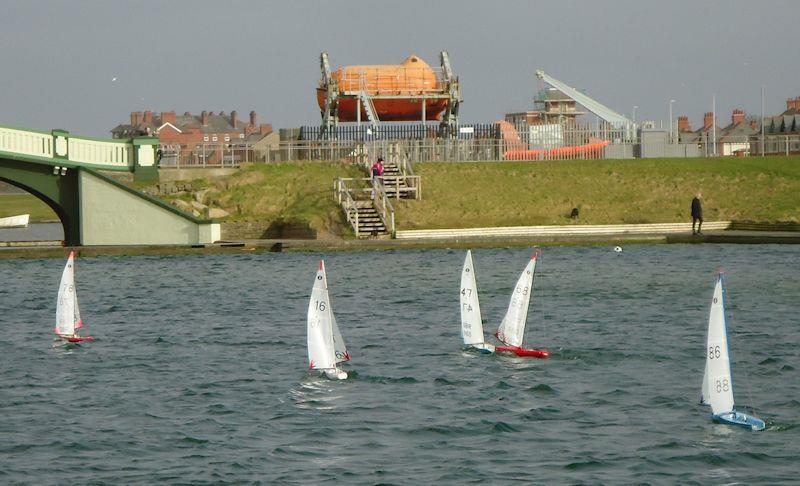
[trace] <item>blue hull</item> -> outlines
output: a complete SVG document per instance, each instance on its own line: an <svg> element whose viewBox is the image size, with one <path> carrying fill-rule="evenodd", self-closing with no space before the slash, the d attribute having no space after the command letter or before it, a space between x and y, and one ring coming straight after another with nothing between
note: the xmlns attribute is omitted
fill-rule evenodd
<svg viewBox="0 0 800 486"><path fill-rule="evenodd" d="M755 417L739 412L733 411L716 415L712 415L712 420L715 422L731 425L735 425L745 427L755 431L760 431L765 429L765 422Z"/></svg>

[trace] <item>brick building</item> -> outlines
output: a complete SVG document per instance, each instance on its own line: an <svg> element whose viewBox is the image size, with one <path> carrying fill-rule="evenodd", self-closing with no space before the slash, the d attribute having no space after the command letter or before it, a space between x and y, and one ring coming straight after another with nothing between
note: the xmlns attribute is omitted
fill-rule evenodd
<svg viewBox="0 0 800 486"><path fill-rule="evenodd" d="M257 124L256 112L251 111L247 122L240 120L236 110L227 115L223 112L216 114L204 110L200 115L193 115L188 112L178 116L174 111L162 112L157 115L151 111L130 113L130 124L121 124L111 130L112 138L130 138L135 136L148 135L158 136L163 156L184 164L221 163L225 155L225 151L233 146L252 144L273 133L272 124Z"/></svg>

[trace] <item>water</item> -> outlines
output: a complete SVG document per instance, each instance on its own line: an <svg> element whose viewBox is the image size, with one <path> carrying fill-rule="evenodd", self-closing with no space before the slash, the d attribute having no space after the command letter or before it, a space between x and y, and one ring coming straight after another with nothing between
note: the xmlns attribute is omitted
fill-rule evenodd
<svg viewBox="0 0 800 486"><path fill-rule="evenodd" d="M211 482L453 484L480 482L593 483L795 483L800 453L797 302L800 250L797 246L631 245L618 255L609 247L544 248L525 344L548 347L554 355L548 361L460 351L457 291L464 251L443 250L318 254L266 254L82 258L77 261L78 289L87 329L98 341L82 346L54 347L51 335L56 291L64 260L0 261L2 322L0 388L0 483L207 483ZM708 409L697 404L703 369L708 308L717 265L725 266L736 400L768 421L762 433L711 423ZM347 382L329 382L306 370L305 316L317 260L325 257L333 307L353 357ZM474 251L481 302L488 334L494 331L529 252L521 248Z"/></svg>
<svg viewBox="0 0 800 486"><path fill-rule="evenodd" d="M26 228L6 228L0 229L0 241L30 241L53 240L63 240L63 225L59 222L57 223L32 223Z"/></svg>

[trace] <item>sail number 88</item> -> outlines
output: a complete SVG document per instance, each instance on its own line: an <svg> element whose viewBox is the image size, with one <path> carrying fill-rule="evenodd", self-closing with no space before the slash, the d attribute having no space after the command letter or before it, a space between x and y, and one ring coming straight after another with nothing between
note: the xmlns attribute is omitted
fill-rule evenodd
<svg viewBox="0 0 800 486"><path fill-rule="evenodd" d="M715 388L717 392L718 393L725 392L729 391L730 387L730 385L728 379L723 379L721 380L716 380L715 384Z"/></svg>
<svg viewBox="0 0 800 486"><path fill-rule="evenodd" d="M717 346L709 346L708 351L708 359L715 359L720 358L721 354L721 350L719 345L715 345Z"/></svg>

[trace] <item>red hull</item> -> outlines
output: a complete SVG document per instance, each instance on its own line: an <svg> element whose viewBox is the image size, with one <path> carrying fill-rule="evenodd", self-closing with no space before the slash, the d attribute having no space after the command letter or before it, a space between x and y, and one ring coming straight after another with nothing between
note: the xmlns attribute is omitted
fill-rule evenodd
<svg viewBox="0 0 800 486"><path fill-rule="evenodd" d="M548 358L550 355L549 351L545 350L532 349L524 348L513 346L496 346L495 351L498 352L510 352L515 354L520 357Z"/></svg>
<svg viewBox="0 0 800 486"><path fill-rule="evenodd" d="M90 336L80 337L68 337L60 336L61 338L66 340L67 342L74 343L86 342L90 342L94 341L94 338Z"/></svg>
<svg viewBox="0 0 800 486"><path fill-rule="evenodd" d="M422 109L421 98L412 99L373 99L374 106L380 121L422 121ZM343 122L357 122L357 98L339 98L338 119ZM444 99L426 100L426 110L425 117L427 121L435 120L439 121L443 112L447 106L448 100ZM325 90L317 88L317 97L320 108L324 108ZM362 106L361 119L364 123L368 121L366 112Z"/></svg>

